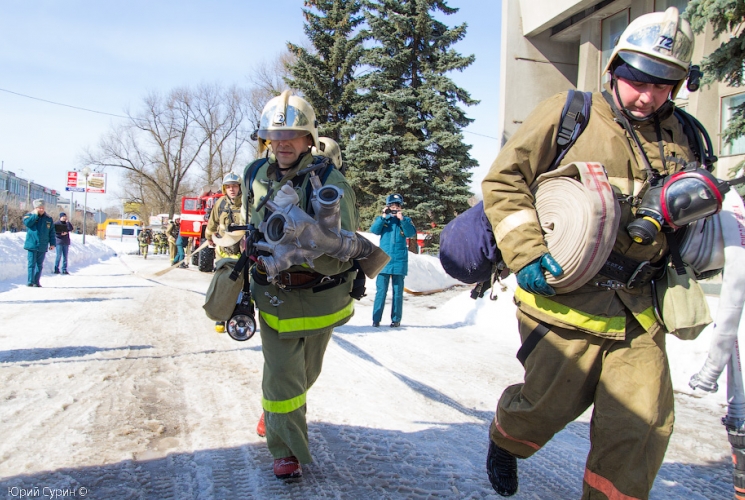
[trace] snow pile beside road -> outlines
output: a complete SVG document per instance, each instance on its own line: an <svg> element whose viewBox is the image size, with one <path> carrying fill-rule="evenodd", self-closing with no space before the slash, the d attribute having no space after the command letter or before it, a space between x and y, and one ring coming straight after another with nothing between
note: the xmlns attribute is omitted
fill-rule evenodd
<svg viewBox="0 0 745 500"><path fill-rule="evenodd" d="M8 281L27 280L27 252L23 247L25 241L26 233L22 232L13 233L5 232L0 234L0 272L0 281ZM77 268L81 268L107 259L115 255L117 251L103 241L94 236L87 236L85 247L82 243L82 235L71 234L71 243L68 254L68 271L72 272ZM55 251L47 252L43 270L43 275L53 274ZM128 244L133 244L136 253L136 242L125 242L120 248L124 250Z"/></svg>

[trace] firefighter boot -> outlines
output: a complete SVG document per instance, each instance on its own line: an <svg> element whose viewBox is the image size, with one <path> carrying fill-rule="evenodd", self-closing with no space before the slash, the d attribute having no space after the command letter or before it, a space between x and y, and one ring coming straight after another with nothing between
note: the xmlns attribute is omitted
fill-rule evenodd
<svg viewBox="0 0 745 500"><path fill-rule="evenodd" d="M490 440L486 466L488 477L493 488L500 496L511 496L515 494L518 488L517 461L515 457L505 450L499 447Z"/></svg>
<svg viewBox="0 0 745 500"><path fill-rule="evenodd" d="M291 480L302 478L302 468L296 457L291 456L274 460L273 469L274 474L278 479Z"/></svg>
<svg viewBox="0 0 745 500"><path fill-rule="evenodd" d="M219 321L215 323L215 331L218 333L224 333L225 331L225 322L224 322Z"/></svg>
<svg viewBox="0 0 745 500"><path fill-rule="evenodd" d="M259 437L265 437L266 435L265 417L263 411L260 418L260 419L257 425L256 432Z"/></svg>

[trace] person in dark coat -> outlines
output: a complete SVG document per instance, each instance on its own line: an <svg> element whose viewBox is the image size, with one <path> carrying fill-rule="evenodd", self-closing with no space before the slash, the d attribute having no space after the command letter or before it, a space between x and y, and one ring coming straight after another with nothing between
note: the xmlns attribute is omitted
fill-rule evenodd
<svg viewBox="0 0 745 500"><path fill-rule="evenodd" d="M416 236L416 230L410 218L403 215L403 197L399 194L393 194L386 197L386 206L381 216L375 218L369 232L380 236L380 248L390 256L391 260L377 276L376 285L376 293L373 312L373 326L378 327L382 318L389 282L391 282L393 291L391 316L392 322L390 327L399 327L402 317L404 279L408 271L408 247L406 239Z"/></svg>
<svg viewBox="0 0 745 500"><path fill-rule="evenodd" d="M34 208L32 212L26 214L22 220L27 229L24 247L28 252L28 281L27 286L32 287L41 287L40 282L40 277L42 273L43 265L47 250L55 250L56 236L54 225L54 219L45 213L44 199L37 199L33 201Z"/></svg>
<svg viewBox="0 0 745 500"><path fill-rule="evenodd" d="M66 213L62 212L59 215L59 221L55 224L56 236L56 255L54 269L54 274L60 274L60 262L61 264L61 274L65 275L69 274L67 270L68 260L68 252L70 244L70 233L73 229L73 225L68 220Z"/></svg>

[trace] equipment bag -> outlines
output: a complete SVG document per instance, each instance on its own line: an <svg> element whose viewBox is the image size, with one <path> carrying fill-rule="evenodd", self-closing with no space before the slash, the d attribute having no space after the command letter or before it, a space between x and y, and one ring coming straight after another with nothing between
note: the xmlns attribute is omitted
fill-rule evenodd
<svg viewBox="0 0 745 500"><path fill-rule="evenodd" d="M685 266L684 274L679 274L671 264L666 269L665 276L658 281L652 281L656 304L655 311L668 332L683 340L694 340L712 321L704 292L696 280L689 266Z"/></svg>
<svg viewBox="0 0 745 500"><path fill-rule="evenodd" d="M219 260L216 264L216 269L206 294L205 303L203 307L206 313L207 317L214 321L228 321L231 317L235 308L238 297L244 285L244 278L243 273L240 273L235 280L230 279L230 275L237 263L236 259L226 258Z"/></svg>
<svg viewBox="0 0 745 500"><path fill-rule="evenodd" d="M440 260L446 274L466 284L487 283L490 287L492 274L497 267L502 258L493 234L491 224L485 214L482 201L465 211L447 224L440 235ZM548 171L556 168L585 128L590 116L592 93L570 90L561 115L557 140L557 153Z"/></svg>

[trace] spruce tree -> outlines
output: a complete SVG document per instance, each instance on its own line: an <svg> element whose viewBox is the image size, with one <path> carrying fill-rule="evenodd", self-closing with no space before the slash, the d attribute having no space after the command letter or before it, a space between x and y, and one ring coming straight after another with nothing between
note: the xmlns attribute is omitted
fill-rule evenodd
<svg viewBox="0 0 745 500"><path fill-rule="evenodd" d="M715 51L702 60L702 69L704 73L703 84L710 85L716 82L723 82L732 87L741 87L745 82L745 33L741 28L745 22L745 3L741 0L693 0L688 5L683 16L688 19L694 32L699 33L703 32L708 23L712 26L714 39L723 35L728 35ZM741 104L733 109L732 117L726 129L721 133L725 142L732 141L745 135L745 104ZM741 173L744 166L742 161L729 172L733 175ZM743 194L741 185L737 190Z"/></svg>
<svg viewBox="0 0 745 500"><path fill-rule="evenodd" d="M303 12L305 19L304 31L312 46L312 50L290 43L287 44L289 49L298 59L288 67L292 76L285 79L289 86L300 91L316 112L319 125L319 135L334 139L343 150L346 141L341 132L341 126L352 116L352 104L355 100L354 73L363 51L362 43L363 35L359 29L365 18L360 14L361 7L360 0L305 0Z"/></svg>
<svg viewBox="0 0 745 500"><path fill-rule="evenodd" d="M369 26L369 47L362 59L366 71L357 80L360 96L355 106L355 115L347 127L350 138L346 152L349 165L349 176L358 198L362 227L366 229L380 212L386 195L399 192L405 199L405 210L420 231L433 228L436 236L444 224L468 208L470 171L478 163L468 154L471 146L464 144L461 129L472 122L459 107L459 103L470 105L476 104L467 91L457 86L446 74L452 71L464 69L474 61L474 56L463 57L451 47L466 35L466 24L450 28L432 16L436 11L448 15L458 12L441 0L368 0L365 16Z"/></svg>

